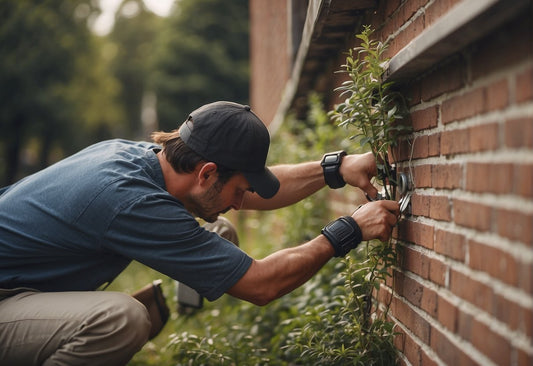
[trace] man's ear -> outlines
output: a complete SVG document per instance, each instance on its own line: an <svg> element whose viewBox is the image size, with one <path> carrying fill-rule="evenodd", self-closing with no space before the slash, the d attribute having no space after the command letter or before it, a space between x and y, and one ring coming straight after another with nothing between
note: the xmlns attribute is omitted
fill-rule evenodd
<svg viewBox="0 0 533 366"><path fill-rule="evenodd" d="M201 165L199 169L197 174L197 178L200 184L202 185L206 183L212 184L218 177L217 171L217 167L216 163L212 162L208 162Z"/></svg>

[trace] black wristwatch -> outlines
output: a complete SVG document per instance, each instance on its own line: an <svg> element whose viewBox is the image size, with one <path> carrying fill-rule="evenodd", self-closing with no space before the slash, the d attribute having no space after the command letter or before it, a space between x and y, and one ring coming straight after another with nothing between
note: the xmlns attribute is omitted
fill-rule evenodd
<svg viewBox="0 0 533 366"><path fill-rule="evenodd" d="M350 216L342 216L336 220L332 221L322 229L321 233L329 240L335 251L335 257L343 257L352 249L356 248L362 240L362 232L356 221Z"/></svg>
<svg viewBox="0 0 533 366"><path fill-rule="evenodd" d="M345 151L339 151L335 152L327 153L323 156L321 163L323 170L324 178L326 183L330 188L335 189L340 188L345 186L345 182L339 171L342 160L346 153Z"/></svg>

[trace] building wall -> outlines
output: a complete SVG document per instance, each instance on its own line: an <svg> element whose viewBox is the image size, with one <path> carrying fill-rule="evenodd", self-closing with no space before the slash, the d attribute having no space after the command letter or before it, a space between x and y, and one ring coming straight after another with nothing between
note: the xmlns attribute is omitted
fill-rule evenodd
<svg viewBox="0 0 533 366"><path fill-rule="evenodd" d="M412 175L415 190L412 199L412 215L402 221L395 233L398 242L399 268L394 271L394 295L390 312L400 334L395 343L402 354L402 363L408 365L459 365L468 364L491 365L533 365L533 65L531 13L526 12L445 60L430 70L403 84L402 92L410 98L411 119L414 132L404 140L396 151L399 170ZM390 57L396 53L458 2L446 1L407 0L386 2L366 21L379 28L378 35L383 39L390 36ZM390 291L384 291L380 297L390 296Z"/></svg>
<svg viewBox="0 0 533 366"><path fill-rule="evenodd" d="M251 69L250 90L250 104L255 113L268 125L273 118L281 98L284 87L289 77L291 66L291 53L289 49L287 6L287 0L250 0L249 6L250 10L250 65Z"/></svg>
<svg viewBox="0 0 533 366"><path fill-rule="evenodd" d="M400 84L401 92L410 98L410 117L414 132L402 140L396 151L398 170L412 175L414 185L411 212L393 232L400 259L392 279L376 297L386 301L394 288L390 314L398 332L395 343L401 354L401 363L407 365L533 365L533 51L532 8L531 2L528 10L435 65ZM390 0L376 2L378 7L366 13L362 23L374 25L377 38L390 41L389 58L410 45L411 41L462 1L458 0ZM347 34L346 48L340 51L337 66L344 62L342 51L354 46L352 34ZM339 75L325 69L331 76L333 87L340 85ZM276 110L278 96L270 96L272 103L267 109ZM282 64L282 78L289 78ZM283 88L277 87L272 93L280 93ZM251 74L255 77L261 72L257 69Z"/></svg>

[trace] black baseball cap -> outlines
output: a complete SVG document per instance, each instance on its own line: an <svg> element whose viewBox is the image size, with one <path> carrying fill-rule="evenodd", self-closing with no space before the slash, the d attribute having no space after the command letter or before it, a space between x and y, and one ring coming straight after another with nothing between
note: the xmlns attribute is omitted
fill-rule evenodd
<svg viewBox="0 0 533 366"><path fill-rule="evenodd" d="M270 143L269 132L264 124L251 110L249 106L225 101L220 101L207 104L193 111L179 129L180 136L186 145L205 159L243 173L254 191L264 198L270 198L276 194L280 185L279 181L271 171L265 165Z"/></svg>

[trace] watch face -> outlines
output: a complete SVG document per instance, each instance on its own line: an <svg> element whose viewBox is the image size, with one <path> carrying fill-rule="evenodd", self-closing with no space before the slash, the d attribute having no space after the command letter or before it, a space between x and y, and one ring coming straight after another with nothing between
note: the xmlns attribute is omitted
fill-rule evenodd
<svg viewBox="0 0 533 366"><path fill-rule="evenodd" d="M329 156L325 156L324 161L325 164L329 164L336 163L338 160L338 155L327 155Z"/></svg>

